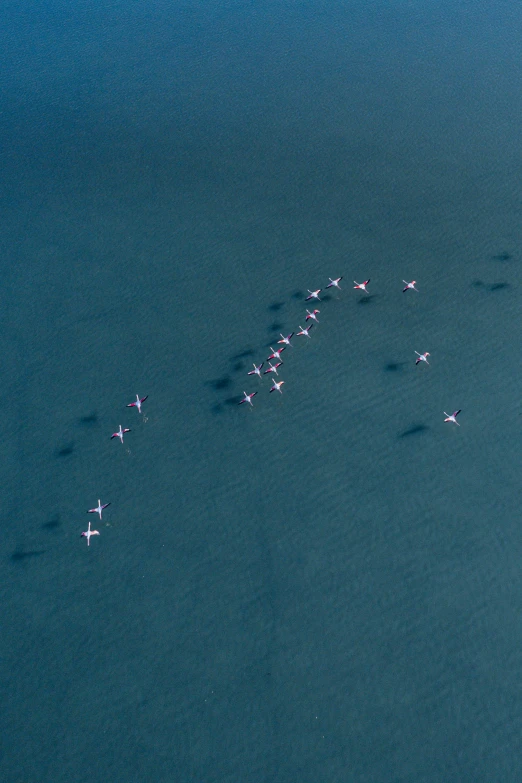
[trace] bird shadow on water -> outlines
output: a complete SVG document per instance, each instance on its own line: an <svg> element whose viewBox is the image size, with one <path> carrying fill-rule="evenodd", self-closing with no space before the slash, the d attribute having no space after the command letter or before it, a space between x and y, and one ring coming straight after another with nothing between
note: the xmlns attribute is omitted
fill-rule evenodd
<svg viewBox="0 0 522 783"><path fill-rule="evenodd" d="M504 262L508 262L506 261L512 260L512 256L509 252L503 251L498 254L491 256L491 259L495 261Z"/></svg>
<svg viewBox="0 0 522 783"><path fill-rule="evenodd" d="M245 368L245 364L244 360L255 355L255 351L252 346L240 351L229 358L232 366L228 373L218 378L208 380L204 382L205 386L209 387L215 391L220 392L230 389L233 383L232 373L242 372ZM221 413L225 410L224 405L231 405L235 401L239 402L242 397L232 397L216 403L211 406L211 411L215 416Z"/></svg>
<svg viewBox="0 0 522 783"><path fill-rule="evenodd" d="M19 547L11 554L10 558L13 563L25 563L35 557L45 554L46 550L25 550Z"/></svg>
<svg viewBox="0 0 522 783"><path fill-rule="evenodd" d="M79 426L87 427L91 427L98 423L98 416L96 412L92 412L92 413L82 416L78 421Z"/></svg>
<svg viewBox="0 0 522 783"><path fill-rule="evenodd" d="M230 361L235 361L247 358L254 355L255 353L254 348L250 347L236 354L230 358Z"/></svg>
<svg viewBox="0 0 522 783"><path fill-rule="evenodd" d="M227 408L231 408L239 405L239 404L243 398L241 394L236 396L229 397L224 400L213 405L210 410L213 415L219 415L224 412Z"/></svg>
<svg viewBox="0 0 522 783"><path fill-rule="evenodd" d="M399 433L398 438L401 439L427 432L430 428L424 424L415 424L403 432Z"/></svg>
<svg viewBox="0 0 522 783"><path fill-rule="evenodd" d="M364 296L358 299L357 304L360 305L369 305L377 299L376 295L372 294L370 295Z"/></svg>
<svg viewBox="0 0 522 783"><path fill-rule="evenodd" d="M42 524L41 528L48 530L56 530L61 525L60 518L59 514L55 514L52 518Z"/></svg>
<svg viewBox="0 0 522 783"><path fill-rule="evenodd" d="M60 458L64 458L69 456L73 454L75 446L74 442L70 442L65 445L57 448L55 451L55 457Z"/></svg>
<svg viewBox="0 0 522 783"><path fill-rule="evenodd" d="M274 331L279 332L284 329L284 324L283 324L279 322L274 322L269 326L267 331L271 332Z"/></svg>
<svg viewBox="0 0 522 783"><path fill-rule="evenodd" d="M233 365L231 372L239 372L245 368L245 364L243 360L255 355L255 350L251 347L250 347L230 357L230 361ZM213 386L218 390L224 387Z"/></svg>
<svg viewBox="0 0 522 783"><path fill-rule="evenodd" d="M402 372L407 362L398 362L390 361L383 368L385 372Z"/></svg>
<svg viewBox="0 0 522 783"><path fill-rule="evenodd" d="M509 283L504 281L491 284L486 284L481 280L477 279L472 282L472 287L483 290L491 292L495 292L500 290L504 290L511 287Z"/></svg>
<svg viewBox="0 0 522 783"><path fill-rule="evenodd" d="M285 303L283 302L275 302L270 305L269 304L268 311L271 312L277 312L283 308Z"/></svg>
<svg viewBox="0 0 522 783"><path fill-rule="evenodd" d="M239 404L243 398L242 395L237 395L228 398L224 401L226 405L230 406L239 405Z"/></svg>
<svg viewBox="0 0 522 783"><path fill-rule="evenodd" d="M227 375L220 378L208 381L207 381L205 385L209 386L215 390L220 391L229 388L232 382L232 380L229 375Z"/></svg>

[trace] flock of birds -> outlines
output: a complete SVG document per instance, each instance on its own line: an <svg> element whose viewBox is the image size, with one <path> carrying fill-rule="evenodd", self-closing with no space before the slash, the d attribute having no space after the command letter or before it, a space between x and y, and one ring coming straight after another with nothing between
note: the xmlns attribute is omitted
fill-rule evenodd
<svg viewBox="0 0 522 783"><path fill-rule="evenodd" d="M267 358L268 368L262 372L265 361L258 365L254 363L253 370L247 372L249 376L257 375L261 379L262 375L271 374L278 375L278 368L282 366L281 354L288 347L293 347L291 341L294 336L303 336L310 339L310 331L318 320L319 309L315 308L311 311L306 309L305 322L311 321L305 329L299 324L299 332L293 332L286 336L281 333L277 344L282 346L276 350L270 345L271 355ZM312 290L308 289L308 295L304 301L321 301L320 294L323 289ZM136 394L136 400L128 404L127 407L136 407L139 413L142 414L142 406L148 396L141 398ZM118 431L111 434L111 439L118 438L123 443L125 434L131 431L130 428L122 428L120 423ZM97 507L88 510L88 513L97 513L101 521L103 510L108 507L110 503L102 504L99 498ZM244 396L239 403L240 405L246 403L253 407L253 398L259 392L255 391L249 394L244 390ZM99 531L91 529L91 522L89 522L87 531L82 532L81 536L86 538L89 547L91 536L100 535ZM420 353L416 351L416 364L423 362L429 365L430 352ZM451 415L444 411L445 422L451 422L459 426L457 419L460 410L456 410ZM282 394L282 387L285 382L284 380L274 380L269 393L276 391ZM370 278L361 283L354 282L354 289L369 293L367 287L370 282ZM340 283L342 276L335 279L329 278L329 282L325 289L333 288L341 289ZM418 291L415 280L409 282L402 280L405 285L403 292L410 290ZM272 364L274 358L276 363Z"/></svg>
<svg viewBox="0 0 522 783"><path fill-rule="evenodd" d="M299 324L300 331L291 333L286 336L280 334L281 339L277 343L283 347L276 350L270 345L271 355L267 358L268 368L262 371L265 361L258 365L253 364L253 370L247 372L249 376L257 375L261 379L262 375L273 373L278 376L278 368L282 366L281 354L288 346L292 347L291 340L294 336L303 336L310 339L310 330L318 321L317 314L321 313L317 308L311 311L307 309L306 313L305 322L311 321L305 329ZM258 392L254 391L249 394L244 390L244 397L240 400L239 405L247 403L253 408L253 399ZM457 410L450 414L444 411L445 422L451 422L460 426L456 418L462 410ZM319 294L323 289L312 291L308 288L308 295L304 301L321 301ZM423 362L429 365L428 357L430 356L430 352L420 353L416 351L416 364ZM354 282L354 289L369 293L367 287L370 282L370 278L361 283ZM341 290L340 282L343 276L335 279L330 278L325 290L334 287ZM415 279L409 282L403 280L404 285L403 293L409 290L418 291ZM286 382L283 380L274 381L270 389L270 393L277 391L282 394L282 385ZM272 364L272 359L276 360L277 364Z"/></svg>
<svg viewBox="0 0 522 783"><path fill-rule="evenodd" d="M142 414L142 405L148 397L148 395L142 398L136 395L136 400L126 405L128 407L136 407L139 413ZM123 445L125 434L131 431L130 428L122 428L120 423L118 431L111 435L111 439L118 438ZM91 523L89 520L87 531L81 532L81 537L85 537L87 540L87 545L90 546L90 537L96 535L100 535L99 531L91 529ZM101 521L103 510L111 504L109 503L102 504L99 498L97 507L89 509L87 513L97 513Z"/></svg>

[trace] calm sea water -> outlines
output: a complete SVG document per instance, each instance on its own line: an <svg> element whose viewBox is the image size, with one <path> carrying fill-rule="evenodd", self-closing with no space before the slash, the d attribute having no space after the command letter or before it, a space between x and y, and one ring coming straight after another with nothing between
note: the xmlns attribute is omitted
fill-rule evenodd
<svg viewBox="0 0 522 783"><path fill-rule="evenodd" d="M506 783L520 781L522 630L521 427L519 342L522 142L521 7L512 2L227 2L3 2L0 13L2 63L0 288L2 528L0 777L8 783L223 782ZM270 380L247 377L251 364L264 360L280 334L304 325L305 293L342 274L342 291L323 297L317 326L283 355L284 395L269 394ZM110 503L89 548L80 536L98 499ZM137 394L149 396L142 415L125 407ZM244 391L258 390L253 410L236 404ZM120 424L132 428L123 445L108 438ZM352 290L353 279L371 279L368 298ZM459 408L461 428L443 423L443 412ZM415 350L430 352L430 366L414 366ZM419 291L402 294L402 279L416 279Z"/></svg>

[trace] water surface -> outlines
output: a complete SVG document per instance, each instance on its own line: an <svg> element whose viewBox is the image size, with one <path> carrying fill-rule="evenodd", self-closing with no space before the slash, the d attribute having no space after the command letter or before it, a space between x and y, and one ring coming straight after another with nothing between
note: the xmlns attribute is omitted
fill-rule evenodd
<svg viewBox="0 0 522 783"><path fill-rule="evenodd" d="M511 3L464 2L230 3L33 3L4 3L0 13L3 62L0 101L2 230L1 235L2 477L2 769L7 783L234 781L413 783L519 781L521 628L519 328L521 132L520 7ZM284 395L268 394L270 381L247 378L251 364L265 359L278 335L304 324L304 294L341 275L343 288L318 304L320 325L283 355ZM89 549L79 537L98 498L110 503ZM149 395L142 416L125 406L136 394ZM236 405L244 390L257 390L254 409ZM122 445L108 438L120 423L132 429ZM461 428L443 423L443 411L459 409ZM369 298L352 291L351 281L369 278ZM431 351L430 366L414 366L415 351ZM402 279L416 279L419 291L402 294Z"/></svg>

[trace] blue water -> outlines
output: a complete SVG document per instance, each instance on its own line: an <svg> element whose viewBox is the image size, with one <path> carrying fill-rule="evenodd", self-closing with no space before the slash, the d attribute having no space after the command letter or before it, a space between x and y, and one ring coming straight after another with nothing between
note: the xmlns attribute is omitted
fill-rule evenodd
<svg viewBox="0 0 522 783"><path fill-rule="evenodd" d="M522 149L521 6L510 2L237 2L31 2L0 6L2 69L0 100L1 167L0 300L2 522L0 779L6 783L217 782L514 783L520 781L522 630L521 426L519 341ZM304 325L305 293L342 274L342 289L321 300L318 326L283 354L284 395L268 394L270 381L246 376L253 362L265 360L278 335ZM98 499L111 503L89 548L80 536ZM237 404L244 391L258 390L253 409ZM368 298L353 290L353 280L371 279ZM120 425L132 428L123 445L109 437ZM459 409L460 427L443 423L444 412ZM415 366L415 351L430 351L430 366ZM148 394L142 416L125 404ZM402 279L416 279L419 292L402 293Z"/></svg>

